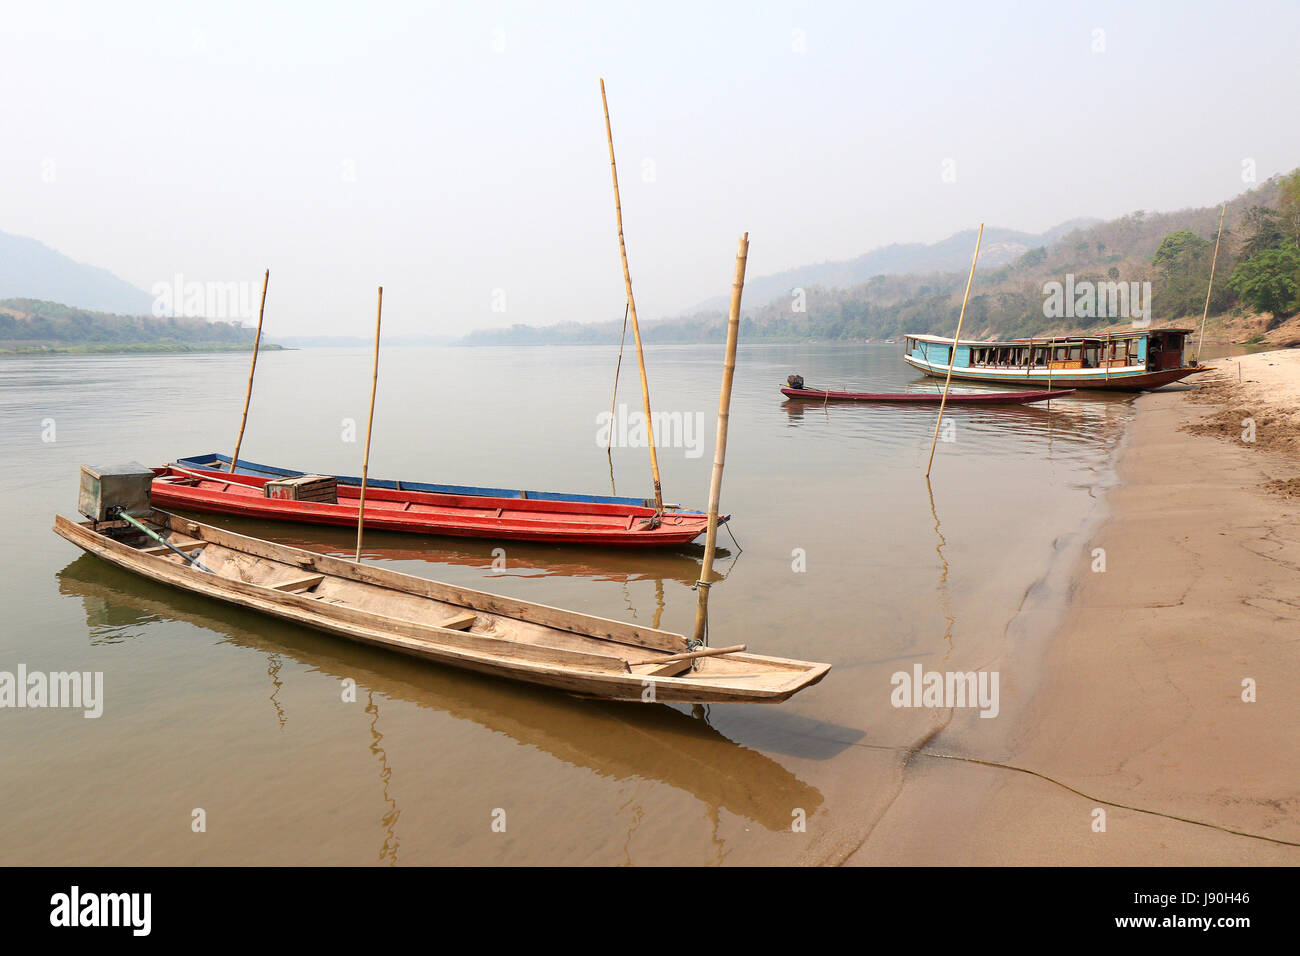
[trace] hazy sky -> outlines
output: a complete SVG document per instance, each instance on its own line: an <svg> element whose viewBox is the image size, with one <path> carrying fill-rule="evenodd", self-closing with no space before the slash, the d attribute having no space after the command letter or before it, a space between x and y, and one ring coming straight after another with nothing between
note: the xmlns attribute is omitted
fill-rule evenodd
<svg viewBox="0 0 1300 956"><path fill-rule="evenodd" d="M259 283L263 267L273 270L267 333L368 334L376 284L385 285L385 327L391 334L447 333L498 325L620 319L623 295L598 79L608 83L633 279L642 318L668 316L729 289L737 236L750 231L752 275L854 255L893 241L933 241L980 222L1037 232L1064 219L1211 204L1244 190L1242 162L1253 161L1259 181L1300 164L1300 96L1296 60L1300 3L759 3L427 4L369 3L3 3L0 39L0 230L33 237L79 260L106 268L147 291L159 280ZM494 290L504 290L505 313L493 312Z"/></svg>

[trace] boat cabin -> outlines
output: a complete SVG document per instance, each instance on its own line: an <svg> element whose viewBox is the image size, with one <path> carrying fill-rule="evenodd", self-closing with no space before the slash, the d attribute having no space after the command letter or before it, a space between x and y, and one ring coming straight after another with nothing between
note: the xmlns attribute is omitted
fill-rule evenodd
<svg viewBox="0 0 1300 956"><path fill-rule="evenodd" d="M1036 337L998 341L960 341L933 335L906 335L903 361L929 376L942 378L951 372L952 378L1003 385L1026 383L1054 388L1091 388L1129 390L1157 388L1204 370L1197 362L1188 363L1185 356L1186 339L1191 330L1176 328L1110 330L1101 334Z"/></svg>
<svg viewBox="0 0 1300 956"><path fill-rule="evenodd" d="M1098 336L1068 336L981 342L962 341L957 343L955 367L992 370L1007 369L1069 370L1092 369L1140 369L1151 372L1184 367L1185 340L1188 329L1159 329L1113 332ZM922 362L946 366L950 359L951 340L933 336L913 335L905 338L905 354Z"/></svg>

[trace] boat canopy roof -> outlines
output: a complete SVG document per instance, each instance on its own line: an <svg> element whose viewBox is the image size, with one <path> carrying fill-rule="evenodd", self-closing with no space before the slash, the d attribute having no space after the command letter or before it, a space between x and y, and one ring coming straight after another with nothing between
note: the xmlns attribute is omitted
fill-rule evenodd
<svg viewBox="0 0 1300 956"><path fill-rule="evenodd" d="M1194 329L1170 327L1157 327L1153 328L1121 330L1089 335L1076 335L1050 336L1001 340L960 340L958 344L962 345L982 347L1000 347L1026 345L1048 345L1054 343L1104 342L1122 339L1139 338L1159 333L1190 334ZM918 341L948 345L953 343L953 338L926 334L907 333L906 338Z"/></svg>

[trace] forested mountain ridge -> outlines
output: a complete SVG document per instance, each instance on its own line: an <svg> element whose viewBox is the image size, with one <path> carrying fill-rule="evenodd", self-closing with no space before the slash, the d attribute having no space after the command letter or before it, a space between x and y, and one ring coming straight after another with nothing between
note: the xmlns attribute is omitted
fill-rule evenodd
<svg viewBox="0 0 1300 956"><path fill-rule="evenodd" d="M241 327L238 322L212 322L202 318L137 316L101 313L43 300L17 298L0 300L0 352L91 351L184 351L241 350L251 348L255 330ZM262 348L280 348L264 342Z"/></svg>
<svg viewBox="0 0 1300 956"><path fill-rule="evenodd" d="M1162 213L1140 212L1070 230L1053 242L1027 250L1014 261L976 274L963 335L999 338L1116 327L1129 321L1103 316L1050 318L1043 309L1049 285L1070 279L1072 283L1150 283L1153 324L1188 324L1202 314L1221 209L1219 205ZM778 299L753 304L747 285L742 320L742 341L873 340L896 338L908 332L953 334L960 309L968 265L959 270L877 277L846 289L819 285L790 289ZM1260 315L1256 335L1262 337L1300 306L1300 170L1270 179L1228 201L1209 311L1223 322ZM523 326L473 333L460 342L469 345L587 344L618 343L623 323L619 321L594 324L569 323L543 328ZM725 337L725 310L720 308L642 325L644 340L661 343L719 341ZM967 263L975 245L972 231L965 253Z"/></svg>
<svg viewBox="0 0 1300 956"><path fill-rule="evenodd" d="M934 243L893 243L851 259L806 265L772 275L747 278L745 295L751 306L759 306L777 297L789 295L791 289L808 287L847 288L864 283L879 275L960 271L968 267L977 231L971 228ZM979 269L986 270L1010 264L1030 249L1055 242L1062 236L1101 221L1079 218L1062 223L1040 234L1034 234L998 227L985 228ZM691 314L727 309L730 293L717 296L689 310Z"/></svg>

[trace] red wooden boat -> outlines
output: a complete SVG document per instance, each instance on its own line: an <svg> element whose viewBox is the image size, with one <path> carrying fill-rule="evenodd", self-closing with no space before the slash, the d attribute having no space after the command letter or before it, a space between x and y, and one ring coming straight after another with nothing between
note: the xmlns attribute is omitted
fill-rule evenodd
<svg viewBox="0 0 1300 956"><path fill-rule="evenodd" d="M707 514L668 507L657 525L652 521L655 509L641 499L542 493L496 489L464 489L468 492L416 490L451 487L377 479L366 484L365 528L438 535L519 540L553 543L629 547L683 546L707 531ZM296 500L266 497L266 483L287 477L301 477L301 473L241 461L238 473L204 466L230 464L227 456L209 455L153 469L152 502L158 507L323 525L357 526L360 487L357 479L337 477L335 502ZM244 473L246 469L264 472L260 474Z"/></svg>
<svg viewBox="0 0 1300 956"><path fill-rule="evenodd" d="M918 391L908 392L864 393L787 387L781 387L781 392L789 398L820 401L843 401L900 404L938 404L944 399L941 392ZM949 392L946 404L980 405L1030 404L1064 397L1074 393L1074 389L1001 392Z"/></svg>

